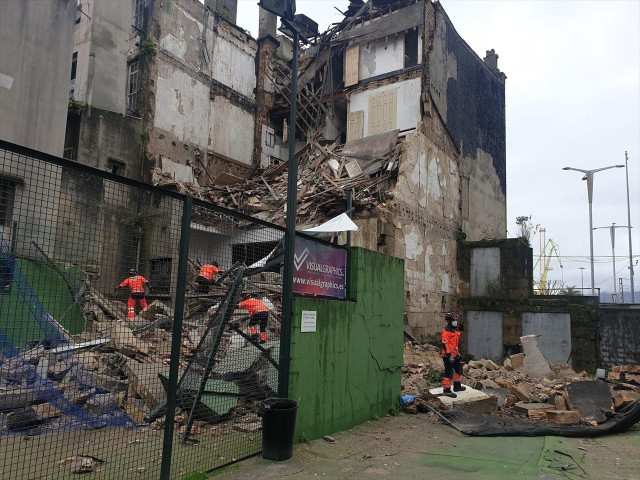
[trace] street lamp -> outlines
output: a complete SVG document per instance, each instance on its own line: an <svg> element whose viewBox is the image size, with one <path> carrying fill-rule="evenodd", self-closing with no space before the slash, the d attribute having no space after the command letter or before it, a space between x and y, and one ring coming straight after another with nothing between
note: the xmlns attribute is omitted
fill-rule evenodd
<svg viewBox="0 0 640 480"><path fill-rule="evenodd" d="M563 170L572 170L581 172L585 174L584 180L588 181L587 182L589 209L589 222L590 244L590 256L591 278L591 293L593 297L595 293L594 262L593 249L592 201L593 197L593 182L594 174L601 171L613 168L621 168L625 165L614 165L597 169L587 170L570 167L564 167Z"/></svg>

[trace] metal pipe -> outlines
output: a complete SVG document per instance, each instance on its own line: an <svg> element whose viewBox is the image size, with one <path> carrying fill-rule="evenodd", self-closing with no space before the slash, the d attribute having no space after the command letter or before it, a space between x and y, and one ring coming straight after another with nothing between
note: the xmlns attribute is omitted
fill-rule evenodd
<svg viewBox="0 0 640 480"><path fill-rule="evenodd" d="M616 278L615 255L615 224L614 222L610 228L612 252L613 277L613 283L614 285L612 299L612 303L617 303L617 289Z"/></svg>
<svg viewBox="0 0 640 480"><path fill-rule="evenodd" d="M590 269L591 287L591 291L592 297L595 293L594 289L595 285L594 268L594 259L593 236L592 206L593 188L593 172L588 172L587 175L588 200L589 206L589 218L590 240Z"/></svg>
<svg viewBox="0 0 640 480"><path fill-rule="evenodd" d="M183 206L180 241L175 303L171 345L171 355L165 419L160 478L162 480L170 480L175 412L177 401L176 397L177 391L179 362L182 337L182 327L184 315L184 304L186 288L186 275L188 260L191 218L193 201L192 197L185 197Z"/></svg>
<svg viewBox="0 0 640 480"><path fill-rule="evenodd" d="M630 202L629 182L628 165L628 155L625 150L625 159L626 181L626 185L628 217L629 253L630 284L631 292L631 304L635 303L634 275L633 255L632 246L632 235L631 231L632 225L631 225Z"/></svg>
<svg viewBox="0 0 640 480"><path fill-rule="evenodd" d="M590 243L590 255L591 277L591 293L593 297L595 293L594 262L593 245L592 204L593 194L593 182L594 174L601 171L613 168L621 168L625 165L613 165L596 169L588 170L570 167L563 167L563 170L572 170L581 172L585 174L584 180L588 181L587 182L589 209L589 221Z"/></svg>
<svg viewBox="0 0 640 480"><path fill-rule="evenodd" d="M293 28L293 44L292 75L290 97L290 106L288 162L287 210L286 215L285 250L283 280L283 302L282 307L283 317L281 325L281 340L279 364L279 378L278 393L281 398L288 398L289 392L290 344L291 339L292 317L293 270L295 247L295 232L297 209L297 187L298 165L295 153L296 119L298 67L298 52L299 34L297 29Z"/></svg>

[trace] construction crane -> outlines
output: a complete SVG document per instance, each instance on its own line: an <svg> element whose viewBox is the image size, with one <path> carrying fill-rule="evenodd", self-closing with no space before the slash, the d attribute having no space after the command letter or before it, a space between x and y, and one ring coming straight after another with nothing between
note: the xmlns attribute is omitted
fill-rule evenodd
<svg viewBox="0 0 640 480"><path fill-rule="evenodd" d="M554 256L558 260L561 270L563 267L559 254L559 246L551 239L546 240L546 229L544 228L539 229L540 235L540 254L534 266L534 270L539 267L540 274L538 282L538 289L541 295L545 295L549 294L547 286L547 280L548 274L551 269L550 267L551 261Z"/></svg>

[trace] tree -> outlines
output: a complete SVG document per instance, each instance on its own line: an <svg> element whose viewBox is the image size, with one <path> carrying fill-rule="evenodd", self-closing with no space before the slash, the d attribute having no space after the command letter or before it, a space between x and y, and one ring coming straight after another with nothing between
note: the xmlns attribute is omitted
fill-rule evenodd
<svg viewBox="0 0 640 480"><path fill-rule="evenodd" d="M577 288L575 285L573 286L565 286L561 291L561 295L573 296L577 296L581 295L581 293Z"/></svg>
<svg viewBox="0 0 640 480"><path fill-rule="evenodd" d="M516 219L516 233L518 237L524 239L529 245L531 239L533 235L539 231L540 224L533 224L532 216L517 216Z"/></svg>

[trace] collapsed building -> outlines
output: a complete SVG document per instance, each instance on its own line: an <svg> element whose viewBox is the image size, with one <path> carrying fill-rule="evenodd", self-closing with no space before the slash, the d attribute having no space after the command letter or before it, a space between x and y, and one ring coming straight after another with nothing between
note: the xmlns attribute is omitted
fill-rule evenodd
<svg viewBox="0 0 640 480"><path fill-rule="evenodd" d="M482 61L457 33L441 5L433 2L369 1L354 0L341 21L322 34L301 54L298 83L296 155L300 165L298 200L298 224L314 224L345 211L348 192L352 192L355 222L361 230L353 236L353 244L405 259L405 305L408 323L415 335L426 337L439 330L441 313L456 306L456 298L468 292L468 283L456 272L456 242L460 231L470 240L506 237L505 78L497 66L498 55L491 49ZM200 172L200 189L186 184L156 161L154 183L175 188L283 225L285 213L289 97L291 84L290 49L286 37L277 37L275 17L262 10L256 60L255 119L252 170L244 179L238 172L217 171L211 162L209 172Z"/></svg>
<svg viewBox="0 0 640 480"><path fill-rule="evenodd" d="M497 69L498 55L491 49L483 60L461 39L440 3L427 1L352 0L342 19L312 41L300 55L296 140L296 157L301 164L298 198L299 225L316 224L346 210L347 196L353 194L353 218L360 230L351 243L405 259L405 310L414 335L426 338L439 330L441 313L456 306L457 297L466 296L470 285L456 270L456 244L460 231L469 240L506 237L505 75ZM71 53L70 102L63 156L118 175L174 188L261 219L283 224L285 213L289 95L291 80L291 41L276 31L276 17L262 10L258 40L236 25L236 1L205 0L95 2L83 0L75 12L74 39ZM56 173L59 202L49 219L30 218L20 230L16 252L25 255L34 240L56 261L78 263L92 270L96 288L107 290L133 266L145 274L159 290L162 301L171 302L178 254L163 235L175 227L178 215L163 199L123 190L114 192L100 179L88 180L80 173L63 168ZM258 228L249 234L237 225L217 226L214 220L194 215L192 256L208 262L212 244L233 243L221 267L229 267L239 258L233 252L273 248L261 240ZM54 220L59 231L73 230L76 243L32 237L33 225ZM30 185L15 182L17 193ZM109 242L97 241L102 230Z"/></svg>

